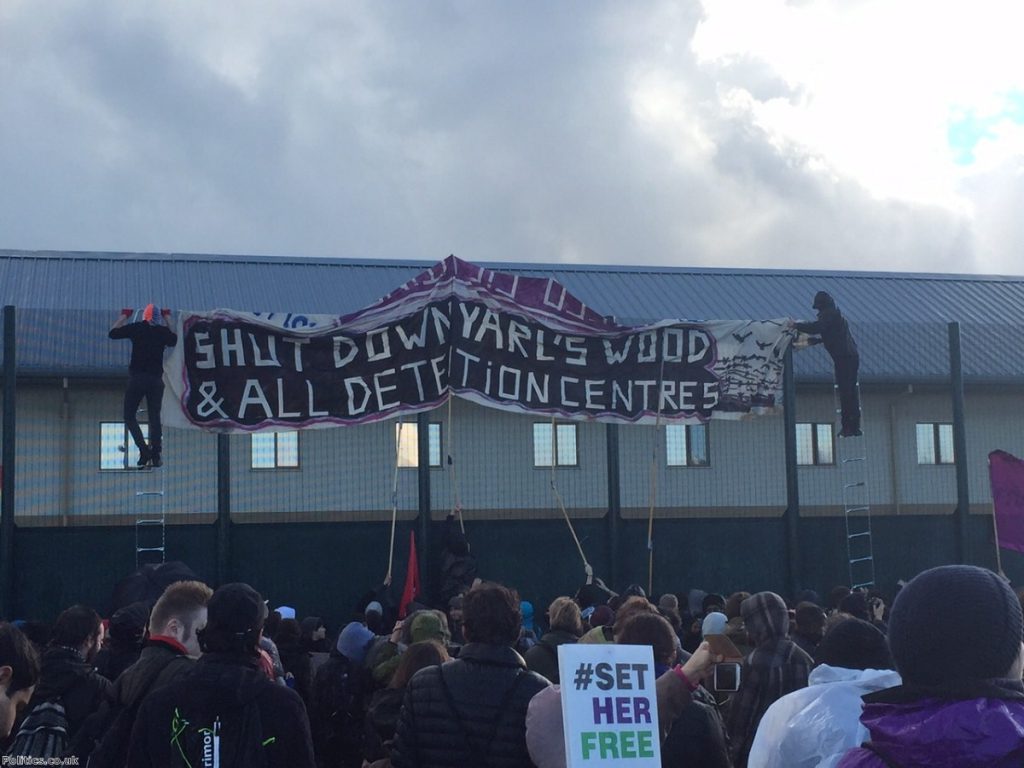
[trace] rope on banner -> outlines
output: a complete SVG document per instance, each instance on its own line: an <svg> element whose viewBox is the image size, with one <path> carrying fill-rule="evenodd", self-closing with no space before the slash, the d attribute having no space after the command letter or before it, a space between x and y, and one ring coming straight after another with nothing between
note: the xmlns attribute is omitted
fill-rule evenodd
<svg viewBox="0 0 1024 768"><path fill-rule="evenodd" d="M384 581L384 586L390 586L392 579L392 575L397 516L397 505L398 491L399 469L403 428L404 423L399 418L397 432L392 490L391 497L392 513L391 518L389 552L387 572Z"/></svg>
<svg viewBox="0 0 1024 768"><path fill-rule="evenodd" d="M453 404L454 396L449 393L448 402L447 447L447 456L446 460L450 471L449 478L450 482L451 512L453 516L457 514L461 531L464 536L465 530L458 484L456 467L453 456L454 452L454 431Z"/></svg>
<svg viewBox="0 0 1024 768"><path fill-rule="evenodd" d="M658 456L659 440L658 436L661 423L661 417L663 401L664 361L664 351L663 349L657 392L658 404L654 429L654 436L652 448L652 460L650 472L647 544L648 552L648 596L653 595L653 560L654 556L653 529L654 513L656 501L658 474Z"/></svg>
<svg viewBox="0 0 1024 768"><path fill-rule="evenodd" d="M551 477L550 484L557 503L575 543L589 579L592 574L592 569L587 559L567 511L562 497L558 489L556 471L555 473L557 450L556 446L557 436L557 429L554 415L552 415L551 428Z"/></svg>

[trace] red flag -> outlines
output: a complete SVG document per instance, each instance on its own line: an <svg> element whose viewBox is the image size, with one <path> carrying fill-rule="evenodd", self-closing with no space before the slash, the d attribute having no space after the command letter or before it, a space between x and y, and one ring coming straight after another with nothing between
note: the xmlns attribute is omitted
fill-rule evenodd
<svg viewBox="0 0 1024 768"><path fill-rule="evenodd" d="M415 600L420 594L420 579L414 532L410 531L410 546L406 579L399 607L398 615L399 619L404 619L407 613L409 604Z"/></svg>
<svg viewBox="0 0 1024 768"><path fill-rule="evenodd" d="M996 523L999 547L1024 553L1024 461L1004 451L999 450L989 453L989 463L994 512Z"/></svg>

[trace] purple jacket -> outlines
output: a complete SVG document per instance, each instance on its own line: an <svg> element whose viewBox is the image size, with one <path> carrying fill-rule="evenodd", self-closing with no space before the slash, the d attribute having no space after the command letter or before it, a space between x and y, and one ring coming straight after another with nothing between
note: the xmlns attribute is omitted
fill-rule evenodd
<svg viewBox="0 0 1024 768"><path fill-rule="evenodd" d="M839 764L839 768L1003 768L1024 766L1024 690L1011 683L1001 685L985 682L974 682L941 691L902 686L864 696L865 706L860 721L869 729L873 751L863 747L848 751Z"/></svg>

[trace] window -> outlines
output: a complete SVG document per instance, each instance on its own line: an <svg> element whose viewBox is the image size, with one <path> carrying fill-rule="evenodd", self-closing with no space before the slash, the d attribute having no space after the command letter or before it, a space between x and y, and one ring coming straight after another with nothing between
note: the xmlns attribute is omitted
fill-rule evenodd
<svg viewBox="0 0 1024 768"><path fill-rule="evenodd" d="M100 426L101 430L100 470L123 470L136 468L140 453L123 422L102 422ZM148 440L148 423L139 423L144 437Z"/></svg>
<svg viewBox="0 0 1024 768"><path fill-rule="evenodd" d="M831 465L835 464L834 455L834 446L833 425L829 423L796 423L797 451L797 464L810 466L817 465Z"/></svg>
<svg viewBox="0 0 1024 768"><path fill-rule="evenodd" d="M917 447L917 456L918 464L925 465L932 465L953 464L955 460L953 445L953 425L946 423L918 423L916 427Z"/></svg>
<svg viewBox="0 0 1024 768"><path fill-rule="evenodd" d="M251 435L251 469L299 468L298 431L281 431L255 433Z"/></svg>
<svg viewBox="0 0 1024 768"><path fill-rule="evenodd" d="M709 466L709 459L707 437L708 432L707 425L701 424L691 425L671 424L666 426L666 458L668 466Z"/></svg>
<svg viewBox="0 0 1024 768"><path fill-rule="evenodd" d="M418 424L414 422L397 422L395 426L395 432L398 456L398 466L405 468L417 468L419 456L418 439ZM441 424L436 422L431 422L428 426L429 456L429 467L438 468L442 466L442 447Z"/></svg>
<svg viewBox="0 0 1024 768"><path fill-rule="evenodd" d="M560 424L554 425L554 435L551 423L534 423L533 428L534 467L569 466L578 466L577 443L577 428L575 424Z"/></svg>

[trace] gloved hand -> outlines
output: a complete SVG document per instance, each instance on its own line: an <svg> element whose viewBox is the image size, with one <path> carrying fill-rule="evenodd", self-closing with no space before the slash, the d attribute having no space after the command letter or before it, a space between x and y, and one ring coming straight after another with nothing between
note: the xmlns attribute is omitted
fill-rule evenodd
<svg viewBox="0 0 1024 768"><path fill-rule="evenodd" d="M134 310L130 308L124 308L121 310L121 314L125 317L130 317L133 313Z"/></svg>
<svg viewBox="0 0 1024 768"><path fill-rule="evenodd" d="M168 308L162 308L161 311L161 316L166 317L170 317L172 311Z"/></svg>

